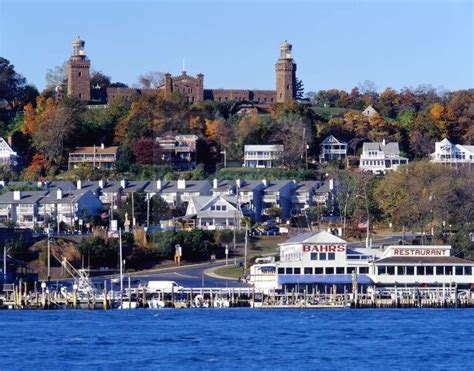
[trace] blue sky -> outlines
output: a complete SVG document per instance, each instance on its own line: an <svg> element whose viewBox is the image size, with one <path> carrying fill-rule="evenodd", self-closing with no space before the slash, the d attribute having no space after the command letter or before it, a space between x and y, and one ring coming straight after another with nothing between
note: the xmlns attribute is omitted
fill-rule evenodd
<svg viewBox="0 0 474 371"><path fill-rule="evenodd" d="M450 89L474 88L474 50L473 1L426 0L414 1L344 1L340 0L326 1L183 1L77 0L47 1L0 0L0 55L9 59L28 80L39 88L44 88L46 70L62 63L70 56L72 39L78 35L86 40L86 52L92 62L92 67L109 75L113 80L133 84L141 73L153 71L180 73L184 56L188 73L204 73L206 88L248 88L273 89L275 84L274 69L280 42L286 39L293 44L293 53L298 66L297 75L304 80L306 91L334 88L349 89L366 80L374 81L378 89L412 87L423 84Z"/></svg>

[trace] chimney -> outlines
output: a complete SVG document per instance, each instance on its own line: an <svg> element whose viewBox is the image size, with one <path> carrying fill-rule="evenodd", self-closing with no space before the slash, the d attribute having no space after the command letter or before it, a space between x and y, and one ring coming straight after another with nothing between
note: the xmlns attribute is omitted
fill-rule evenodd
<svg viewBox="0 0 474 371"><path fill-rule="evenodd" d="M62 199L63 197L63 193L62 189L58 188L56 191L56 195L58 200Z"/></svg>
<svg viewBox="0 0 474 371"><path fill-rule="evenodd" d="M0 182L0 188L3 188L5 186L5 182L6 181L2 180Z"/></svg>
<svg viewBox="0 0 474 371"><path fill-rule="evenodd" d="M236 185L238 189L239 187L239 190L242 186L242 182L241 179L237 179L236 181Z"/></svg>
<svg viewBox="0 0 474 371"><path fill-rule="evenodd" d="M76 187L78 190L82 189L82 184L81 180L77 180Z"/></svg>
<svg viewBox="0 0 474 371"><path fill-rule="evenodd" d="M21 200L21 191L17 190L18 191L13 191L13 198L16 202L17 201Z"/></svg>
<svg viewBox="0 0 474 371"><path fill-rule="evenodd" d="M264 186L264 187L268 187L268 183L267 179L263 179L262 182Z"/></svg>
<svg viewBox="0 0 474 371"><path fill-rule="evenodd" d="M104 149L105 148L104 143L101 143L101 149Z"/></svg>
<svg viewBox="0 0 474 371"><path fill-rule="evenodd" d="M11 147L13 145L12 136L8 136L7 141L7 142Z"/></svg>
<svg viewBox="0 0 474 371"><path fill-rule="evenodd" d="M161 190L162 188L162 182L161 180L157 180L156 182L156 186L157 190Z"/></svg>
<svg viewBox="0 0 474 371"><path fill-rule="evenodd" d="M126 188L127 182L125 179L122 179L120 182L120 186L124 189Z"/></svg>
<svg viewBox="0 0 474 371"><path fill-rule="evenodd" d="M186 189L186 180L182 179L178 179L177 184L177 188L181 190L182 189Z"/></svg>
<svg viewBox="0 0 474 371"><path fill-rule="evenodd" d="M329 181L329 189L332 191L334 188L334 181L335 180L331 179Z"/></svg>
<svg viewBox="0 0 474 371"><path fill-rule="evenodd" d="M218 181L215 177L213 180L213 189L217 189L218 185Z"/></svg>
<svg viewBox="0 0 474 371"><path fill-rule="evenodd" d="M384 138L382 141L382 145L385 146L386 144L386 142Z"/></svg>
<svg viewBox="0 0 474 371"><path fill-rule="evenodd" d="M102 189L104 188L104 181L103 180L99 180L99 188Z"/></svg>

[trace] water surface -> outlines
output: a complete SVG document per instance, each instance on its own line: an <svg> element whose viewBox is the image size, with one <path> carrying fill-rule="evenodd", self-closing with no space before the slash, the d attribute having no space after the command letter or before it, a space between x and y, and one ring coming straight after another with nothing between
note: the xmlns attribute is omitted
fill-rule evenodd
<svg viewBox="0 0 474 371"><path fill-rule="evenodd" d="M449 369L474 370L474 309L457 309L349 310L265 310L237 309L211 309L96 311L0 311L0 369L155 369L159 368L188 369L365 369L395 369L418 370Z"/></svg>

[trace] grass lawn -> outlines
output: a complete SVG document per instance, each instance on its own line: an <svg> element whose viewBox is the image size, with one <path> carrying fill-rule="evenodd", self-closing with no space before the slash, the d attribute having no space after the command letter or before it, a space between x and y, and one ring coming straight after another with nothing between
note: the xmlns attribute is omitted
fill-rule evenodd
<svg viewBox="0 0 474 371"><path fill-rule="evenodd" d="M288 238L287 237L277 236L258 236L250 239L250 255L258 255L277 254L279 251L278 244Z"/></svg>
<svg viewBox="0 0 474 371"><path fill-rule="evenodd" d="M244 271L243 267L236 266L232 265L233 266L222 267L218 268L213 272L217 275L225 277L238 279L239 278L243 276Z"/></svg>

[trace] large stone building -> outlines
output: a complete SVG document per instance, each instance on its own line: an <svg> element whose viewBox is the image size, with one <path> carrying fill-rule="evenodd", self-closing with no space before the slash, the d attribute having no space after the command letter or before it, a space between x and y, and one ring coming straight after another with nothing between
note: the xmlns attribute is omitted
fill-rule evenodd
<svg viewBox="0 0 474 371"><path fill-rule="evenodd" d="M172 76L169 72L165 74L161 85L156 89L140 89L124 87L109 87L102 89L90 86L90 61L86 56L84 47L86 43L78 37L73 42L73 52L68 62L68 79L67 94L88 102L103 103L118 97L129 99L138 94L144 94L150 91L162 90L169 94L175 92L184 96L189 103L193 103L207 100L223 102L228 101L253 102L260 104L270 104L278 102L286 102L294 100L296 95L296 64L292 57L292 45L285 41L280 46L280 57L275 65L276 81L276 90L230 89L204 89L204 74L198 74L194 77L189 75L184 71L178 76ZM97 89L102 90L97 95Z"/></svg>

